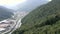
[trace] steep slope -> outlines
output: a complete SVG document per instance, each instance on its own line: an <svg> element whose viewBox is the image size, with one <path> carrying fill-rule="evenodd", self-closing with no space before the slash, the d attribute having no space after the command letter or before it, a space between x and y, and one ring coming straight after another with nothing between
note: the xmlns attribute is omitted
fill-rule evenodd
<svg viewBox="0 0 60 34"><path fill-rule="evenodd" d="M12 33L13 34L60 34L60 0L52 0L52 1L48 3L37 8L31 12L26 16L22 19L22 23L23 23L21 27Z"/></svg>
<svg viewBox="0 0 60 34"><path fill-rule="evenodd" d="M6 19L11 17L13 14L12 10L13 12L13 10L6 8L2 6L0 6L0 20Z"/></svg>

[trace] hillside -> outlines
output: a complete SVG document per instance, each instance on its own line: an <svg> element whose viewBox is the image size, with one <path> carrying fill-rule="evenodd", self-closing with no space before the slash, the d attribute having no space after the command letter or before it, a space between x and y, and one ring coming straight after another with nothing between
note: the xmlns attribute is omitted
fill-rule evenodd
<svg viewBox="0 0 60 34"><path fill-rule="evenodd" d="M4 19L10 18L13 14L12 12L13 10L6 8L2 6L0 6L0 21Z"/></svg>
<svg viewBox="0 0 60 34"><path fill-rule="evenodd" d="M12 34L60 34L60 0L52 0L52 1L48 3L37 8L31 12L26 16L22 19L22 23L23 23L21 27L14 31Z"/></svg>

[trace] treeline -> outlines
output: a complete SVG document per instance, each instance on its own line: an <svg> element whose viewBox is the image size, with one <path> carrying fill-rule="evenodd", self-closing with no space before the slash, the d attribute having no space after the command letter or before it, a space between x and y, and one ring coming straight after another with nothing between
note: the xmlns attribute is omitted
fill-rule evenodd
<svg viewBox="0 0 60 34"><path fill-rule="evenodd" d="M37 8L31 12L25 17L22 19L22 23L23 23L21 27L14 31L12 34L60 34L60 0L52 0L52 1L48 3Z"/></svg>

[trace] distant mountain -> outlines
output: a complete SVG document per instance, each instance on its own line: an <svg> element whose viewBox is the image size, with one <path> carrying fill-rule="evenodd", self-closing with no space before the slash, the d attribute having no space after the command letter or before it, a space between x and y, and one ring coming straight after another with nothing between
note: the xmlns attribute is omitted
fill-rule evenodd
<svg viewBox="0 0 60 34"><path fill-rule="evenodd" d="M26 16L23 18L21 22L23 23L21 27L14 31L12 34L60 34L60 0L52 0L52 1L48 3L37 8L31 12Z"/></svg>
<svg viewBox="0 0 60 34"><path fill-rule="evenodd" d="M44 4L48 3L50 1L44 0L27 0L27 1L21 4L18 4L16 7L17 11L31 11L37 7ZM15 8L14 7L14 9L15 9Z"/></svg>
<svg viewBox="0 0 60 34"><path fill-rule="evenodd" d="M6 8L2 6L0 6L0 20L6 19L11 17L13 14L13 10Z"/></svg>

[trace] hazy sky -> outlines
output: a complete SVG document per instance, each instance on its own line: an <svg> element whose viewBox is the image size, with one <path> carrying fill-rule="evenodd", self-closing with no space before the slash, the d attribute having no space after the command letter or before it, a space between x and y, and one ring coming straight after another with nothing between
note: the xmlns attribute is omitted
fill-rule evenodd
<svg viewBox="0 0 60 34"><path fill-rule="evenodd" d="M8 8L14 7L15 6L19 4L22 4L28 1L31 1L29 0L0 0L0 6L4 6ZM52 0L48 0L46 1L50 1Z"/></svg>
<svg viewBox="0 0 60 34"><path fill-rule="evenodd" d="M23 3L27 0L0 0L0 6L4 6L9 7L16 6L14 5L21 3Z"/></svg>

